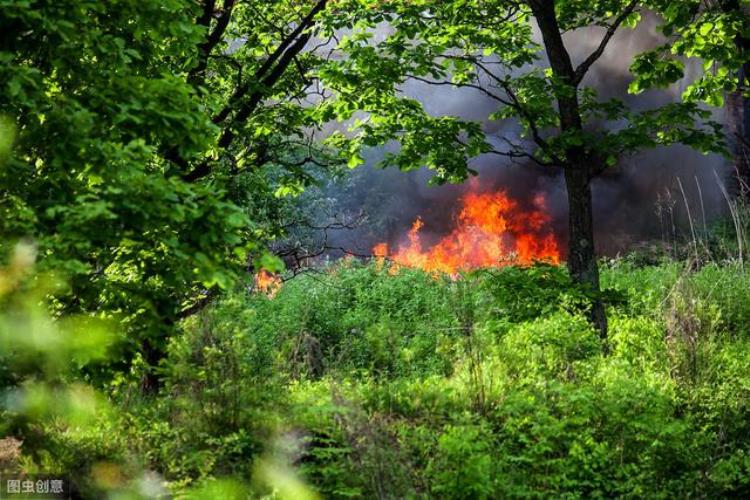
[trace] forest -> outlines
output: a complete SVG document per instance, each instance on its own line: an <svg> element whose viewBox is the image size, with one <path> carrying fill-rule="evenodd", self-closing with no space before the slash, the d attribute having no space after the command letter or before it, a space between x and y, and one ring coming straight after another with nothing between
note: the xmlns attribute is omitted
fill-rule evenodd
<svg viewBox="0 0 750 500"><path fill-rule="evenodd" d="M750 498L750 0L47 0L0 0L0 499L154 499L493 498Z"/></svg>

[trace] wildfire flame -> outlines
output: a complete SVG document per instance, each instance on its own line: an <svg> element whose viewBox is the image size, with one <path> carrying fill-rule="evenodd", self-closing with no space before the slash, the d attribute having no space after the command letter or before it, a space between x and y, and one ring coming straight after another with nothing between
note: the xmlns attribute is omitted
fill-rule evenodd
<svg viewBox="0 0 750 500"><path fill-rule="evenodd" d="M282 285L282 279L276 274L270 273L264 270L262 270L255 274L255 289L260 292L265 294L270 297L273 298L280 289Z"/></svg>
<svg viewBox="0 0 750 500"><path fill-rule="evenodd" d="M377 259L389 258L399 266L419 268L431 272L441 272L452 274L477 268L513 265L529 265L538 260L558 264L561 258L558 242L550 226L551 218L546 212L544 196L539 195L533 199L534 208L528 210L523 208L503 191L491 193L468 192L461 199L461 210L456 218L454 230L428 249L421 232L424 224L420 217L415 220L408 234L408 241L392 249L385 243L379 243L372 250Z"/></svg>

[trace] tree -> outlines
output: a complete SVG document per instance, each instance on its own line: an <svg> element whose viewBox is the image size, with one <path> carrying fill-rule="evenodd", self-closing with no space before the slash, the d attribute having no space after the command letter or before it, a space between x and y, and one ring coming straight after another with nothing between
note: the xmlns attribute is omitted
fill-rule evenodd
<svg viewBox="0 0 750 500"><path fill-rule="evenodd" d="M317 17L327 0L293 2L189 0L100 2L92 0L1 0L0 5L0 114L13 122L17 131L11 160L0 172L0 239L4 244L31 237L39 244L40 267L60 271L70 283L70 292L57 303L58 311L117 317L128 334L129 352L140 352L150 367L159 363L166 339L182 316L198 309L213 290L230 287L248 266L278 268L279 262L263 250L266 243L281 232L278 214L283 193L302 189L311 179L305 168L311 164L327 165L326 155L312 141L315 128L304 101L318 91L308 72L319 59L308 47ZM156 379L151 371L145 385L153 387ZM11 244L1 250L7 256Z"/></svg>
<svg viewBox="0 0 750 500"><path fill-rule="evenodd" d="M435 182L460 182L472 173L467 162L480 154L493 154L513 160L525 159L562 170L567 189L569 207L568 268L574 280L587 286L597 298L601 289L594 243L591 180L608 168L616 166L620 158L645 148L682 142L705 152L721 150L721 126L709 120L709 114L690 101L634 113L618 100L601 101L586 83L586 75L606 50L618 30L635 26L645 2L616 0L582 2L575 0L453 0L397 0L377 3L352 0L339 8L325 20L329 31L346 28L353 31L340 45L347 57L326 64L319 74L337 97L319 111L327 118L351 119L358 110L367 115L354 121L351 135L338 134L330 141L349 155L351 164L359 163L359 148L397 140L401 150L386 157L383 164L411 170L425 166L436 170ZM428 85L443 85L471 89L493 100L498 107L486 117L488 121L515 121L524 133L520 142L504 136L502 144L488 140L479 124L449 116L435 117L428 114L419 102L400 93L401 85L411 80ZM600 28L598 48L574 65L564 34L591 27ZM591 317L604 339L607 333L606 318L601 298L593 301ZM373 41L373 30L387 22L389 34L381 41ZM541 35L541 43L533 33L536 25Z"/></svg>
<svg viewBox="0 0 750 500"><path fill-rule="evenodd" d="M734 151L737 181L750 186L750 88L750 0L691 0L678 2L658 0L650 6L663 17L661 29L667 40L663 45L640 56L634 63L632 68L637 77L631 88L636 93L646 88L669 85L684 77L684 57L696 57L704 61L705 73L685 89L683 97L687 102L704 102L717 107L726 106L728 137ZM742 189L735 189L739 194Z"/></svg>

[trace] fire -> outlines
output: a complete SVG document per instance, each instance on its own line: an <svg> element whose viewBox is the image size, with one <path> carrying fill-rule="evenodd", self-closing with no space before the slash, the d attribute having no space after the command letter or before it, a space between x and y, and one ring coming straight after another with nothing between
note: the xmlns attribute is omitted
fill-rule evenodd
<svg viewBox="0 0 750 500"><path fill-rule="evenodd" d="M275 296L282 286L282 280L278 275L262 270L255 274L255 289L260 292L265 294L271 298Z"/></svg>
<svg viewBox="0 0 750 500"><path fill-rule="evenodd" d="M420 217L415 220L405 242L392 250L387 243L379 243L373 249L373 253L379 260L388 257L398 265L451 274L472 269L513 265L529 265L539 260L555 264L560 263L561 255L557 240L550 227L551 219L546 212L544 197L538 195L533 201L534 206L531 210L524 209L504 191L490 193L469 192L460 199L460 211L456 217L454 230L427 249L422 232L424 224Z"/></svg>

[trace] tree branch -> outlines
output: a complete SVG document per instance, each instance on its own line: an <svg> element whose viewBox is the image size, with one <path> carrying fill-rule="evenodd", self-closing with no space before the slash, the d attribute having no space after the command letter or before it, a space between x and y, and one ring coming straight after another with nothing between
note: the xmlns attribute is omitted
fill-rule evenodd
<svg viewBox="0 0 750 500"><path fill-rule="evenodd" d="M575 69L573 83L576 87L581 82L590 68L601 56L614 35L623 22L634 12L638 4L638 0L632 0L608 28L598 47Z"/></svg>
<svg viewBox="0 0 750 500"><path fill-rule="evenodd" d="M200 85L203 81L209 58L213 50L222 39L231 18L232 11L236 0L224 0L223 6L218 18L216 26L209 33L205 41L199 45L199 54L198 63L188 74L187 81L194 86ZM209 13L208 19L206 21L206 12L205 10L198 23L205 25L208 29L210 26L210 19L214 12ZM213 10L214 0L206 3L205 9L210 4Z"/></svg>
<svg viewBox="0 0 750 500"><path fill-rule="evenodd" d="M220 125L233 111L237 111L230 123L226 124L217 144L219 148L224 149L231 145L236 135L234 127L246 121L256 109L268 92L284 74L289 66L308 43L312 36L310 28L314 22L315 16L325 8L327 0L320 0L291 34L282 42L277 49L249 81L235 92L226 106L214 117L213 122ZM205 159L189 172L181 177L187 182L194 182L208 175L211 171L210 160ZM244 103L240 104L243 98L248 98Z"/></svg>
<svg viewBox="0 0 750 500"><path fill-rule="evenodd" d="M539 129L532 115L526 108L520 100L507 80L497 75L488 68L484 61L481 61L476 57L464 55L454 56L445 55L446 58L459 59L467 61L472 63L499 86L506 94L511 101L503 100L502 102L516 110L519 116L525 121L528 126L534 141L552 160L561 164L560 158L555 155L548 142L543 138Z"/></svg>
<svg viewBox="0 0 750 500"><path fill-rule="evenodd" d="M237 89L226 106L212 119L215 124L223 122L233 110L239 100L245 97L249 92L253 90L253 82L258 82L264 79L265 75L278 63L281 64L284 56L287 50L294 42L295 47L299 41L298 38L312 26L315 16L323 10L327 4L327 0L319 0L318 2L304 18L300 22L296 28L282 41L276 49L256 72L254 76L248 83ZM310 38L308 34L307 41Z"/></svg>
<svg viewBox="0 0 750 500"><path fill-rule="evenodd" d="M203 291L202 296L189 306L181 310L177 315L178 319L181 320L185 319L193 315L198 313L211 303L211 302L217 294L218 290L214 288Z"/></svg>
<svg viewBox="0 0 750 500"><path fill-rule="evenodd" d="M435 81L414 75L407 74L405 77L425 84L437 86L450 86L458 88L470 88L478 91L484 94L488 97L507 106L511 106L512 103L491 92L480 85L468 83L459 83L448 81Z"/></svg>

